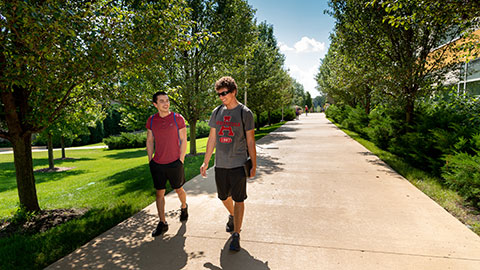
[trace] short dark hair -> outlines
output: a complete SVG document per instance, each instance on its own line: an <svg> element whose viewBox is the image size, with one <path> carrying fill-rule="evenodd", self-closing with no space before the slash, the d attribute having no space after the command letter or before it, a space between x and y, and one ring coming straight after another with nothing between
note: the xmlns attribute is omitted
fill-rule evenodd
<svg viewBox="0 0 480 270"><path fill-rule="evenodd" d="M168 97L167 93L163 91L159 91L155 93L152 98L153 103L156 103L157 101L157 97L160 95L166 95Z"/></svg>
<svg viewBox="0 0 480 270"><path fill-rule="evenodd" d="M228 76L225 76L221 78L215 83L215 90L217 91L223 88L227 88L228 91L233 91L237 90L237 85L235 81L232 77Z"/></svg>

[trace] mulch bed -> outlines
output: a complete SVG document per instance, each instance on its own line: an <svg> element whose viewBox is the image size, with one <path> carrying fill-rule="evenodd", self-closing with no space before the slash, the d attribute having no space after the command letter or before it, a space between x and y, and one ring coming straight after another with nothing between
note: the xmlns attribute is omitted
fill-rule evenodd
<svg viewBox="0 0 480 270"><path fill-rule="evenodd" d="M68 221L79 217L83 215L87 212L87 209L55 209L51 210L42 210L30 217L25 220L20 220L15 222L11 222L11 220L0 221L0 238L7 237L12 235L16 233L25 234L32 234L40 232L44 232L54 227L64 223Z"/></svg>
<svg viewBox="0 0 480 270"><path fill-rule="evenodd" d="M55 167L52 169L46 168L34 170L34 173L40 173L57 172L61 172L70 170L76 168L74 167Z"/></svg>

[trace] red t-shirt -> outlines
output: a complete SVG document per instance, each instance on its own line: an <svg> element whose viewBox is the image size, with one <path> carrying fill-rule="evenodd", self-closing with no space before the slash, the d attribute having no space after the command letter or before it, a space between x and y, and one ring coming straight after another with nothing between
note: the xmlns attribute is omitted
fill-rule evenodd
<svg viewBox="0 0 480 270"><path fill-rule="evenodd" d="M152 130L154 136L155 144L155 150L153 159L155 163L162 164L167 164L175 161L180 158L179 135L178 130L186 127L184 118L179 114L175 113L175 118L177 125L175 123L172 111L169 115L163 118L157 113L149 117L146 124L146 128ZM153 123L152 121L153 116Z"/></svg>

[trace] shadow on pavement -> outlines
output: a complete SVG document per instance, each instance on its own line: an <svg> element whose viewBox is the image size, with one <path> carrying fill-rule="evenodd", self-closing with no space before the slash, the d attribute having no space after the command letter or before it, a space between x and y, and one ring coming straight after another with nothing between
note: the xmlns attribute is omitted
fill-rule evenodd
<svg viewBox="0 0 480 270"><path fill-rule="evenodd" d="M260 148L264 145L275 143L275 142L285 140L290 140L294 138L283 134L271 134L268 136L266 136L261 139L257 144Z"/></svg>
<svg viewBox="0 0 480 270"><path fill-rule="evenodd" d="M225 244L221 251L220 260L220 266L216 266L209 262L204 264L205 268L213 270L242 270L246 269L253 270L269 270L268 261L266 262L261 261L255 258L247 251L243 248L238 252L233 252L229 250L230 239L228 239Z"/></svg>

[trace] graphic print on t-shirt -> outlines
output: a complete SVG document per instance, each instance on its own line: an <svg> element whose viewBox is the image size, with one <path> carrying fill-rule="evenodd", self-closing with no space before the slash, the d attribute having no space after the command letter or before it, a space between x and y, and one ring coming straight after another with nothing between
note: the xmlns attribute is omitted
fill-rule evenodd
<svg viewBox="0 0 480 270"><path fill-rule="evenodd" d="M217 125L221 126L220 130L218 134L220 136L219 141L221 143L232 143L232 138L235 134L233 131L232 127L235 126L240 126L240 123L237 123L231 122L231 116L223 116L223 122L221 121L217 121Z"/></svg>

